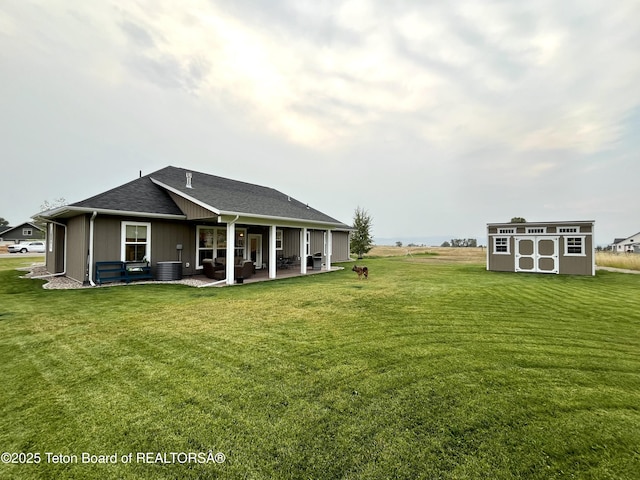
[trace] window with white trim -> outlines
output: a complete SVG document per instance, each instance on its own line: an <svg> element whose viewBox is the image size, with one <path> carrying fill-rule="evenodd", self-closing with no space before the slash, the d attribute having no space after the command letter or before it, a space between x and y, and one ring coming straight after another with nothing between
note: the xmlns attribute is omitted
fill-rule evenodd
<svg viewBox="0 0 640 480"><path fill-rule="evenodd" d="M546 227L527 227L526 229L526 233L529 234L545 234L546 232Z"/></svg>
<svg viewBox="0 0 640 480"><path fill-rule="evenodd" d="M558 229L558 233L579 233L580 230L579 227L573 226L569 227L559 227Z"/></svg>
<svg viewBox="0 0 640 480"><path fill-rule="evenodd" d="M493 253L498 254L510 254L509 247L509 237L494 237L494 246Z"/></svg>
<svg viewBox="0 0 640 480"><path fill-rule="evenodd" d="M275 244L276 250L283 250L283 231L281 230L276 230L276 239Z"/></svg>
<svg viewBox="0 0 640 480"><path fill-rule="evenodd" d="M196 233L197 238L196 253L197 263L196 268L202 268L202 261L205 259L226 258L227 246L227 231L225 227L196 226ZM246 258L246 229L235 229L234 256L239 257Z"/></svg>
<svg viewBox="0 0 640 480"><path fill-rule="evenodd" d="M121 224L122 244L121 251L121 261L150 261L151 257L151 223L145 222L129 222L123 221Z"/></svg>
<svg viewBox="0 0 640 480"><path fill-rule="evenodd" d="M516 229L514 228L499 228L498 231L499 234L514 234L516 233Z"/></svg>
<svg viewBox="0 0 640 480"><path fill-rule="evenodd" d="M234 256L239 257L246 258L245 254L246 244L246 229L235 229L235 237Z"/></svg>
<svg viewBox="0 0 640 480"><path fill-rule="evenodd" d="M565 249L565 256L585 256L585 247L584 243L585 237L581 236L582 237L565 237L565 243L564 241Z"/></svg>
<svg viewBox="0 0 640 480"><path fill-rule="evenodd" d="M48 228L48 246L49 252L53 252L53 231L54 233L53 223L49 223Z"/></svg>
<svg viewBox="0 0 640 480"><path fill-rule="evenodd" d="M23 228L22 232L23 236L32 236L33 234L33 230L30 228Z"/></svg>

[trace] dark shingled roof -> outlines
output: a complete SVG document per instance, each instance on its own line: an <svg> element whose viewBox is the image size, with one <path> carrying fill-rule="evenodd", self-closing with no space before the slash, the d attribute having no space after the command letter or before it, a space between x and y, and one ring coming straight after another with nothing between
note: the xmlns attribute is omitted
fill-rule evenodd
<svg viewBox="0 0 640 480"><path fill-rule="evenodd" d="M182 215L183 213L173 201L166 191L152 181L161 183L187 197L194 199L223 213L254 215L329 223L348 228L345 224L274 189L185 169L169 166L116 188L77 203L70 206L159 214ZM192 175L192 188L186 188L186 175L189 171Z"/></svg>
<svg viewBox="0 0 640 480"><path fill-rule="evenodd" d="M154 214L173 215L183 215L183 213L173 201L166 191L160 188L153 183L148 176L144 176L121 186L112 189L87 199L70 205L70 207L79 207L97 209L113 210L131 212L141 212Z"/></svg>

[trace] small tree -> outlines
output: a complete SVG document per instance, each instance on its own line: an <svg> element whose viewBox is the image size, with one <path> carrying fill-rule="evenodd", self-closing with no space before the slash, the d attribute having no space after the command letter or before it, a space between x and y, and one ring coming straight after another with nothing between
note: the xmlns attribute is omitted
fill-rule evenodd
<svg viewBox="0 0 640 480"><path fill-rule="evenodd" d="M521 217L513 217L510 222L511 223L525 223L527 222L525 218Z"/></svg>
<svg viewBox="0 0 640 480"><path fill-rule="evenodd" d="M4 227L9 225L9 222L5 219L1 217L0 218L0 227Z"/></svg>
<svg viewBox="0 0 640 480"><path fill-rule="evenodd" d="M364 254L369 252L373 245L373 238L371 234L372 219L366 210L357 207L354 216L353 226L355 230L353 233L351 238L350 251L357 255L358 259L362 258Z"/></svg>
<svg viewBox="0 0 640 480"><path fill-rule="evenodd" d="M64 197L59 197L50 202L49 200L45 200L40 206L41 213L42 212L63 206L67 203ZM46 223L39 217L34 220L34 224L43 229L47 228L46 227Z"/></svg>
<svg viewBox="0 0 640 480"><path fill-rule="evenodd" d="M404 244L400 241L396 241L396 247L402 247L403 245Z"/></svg>

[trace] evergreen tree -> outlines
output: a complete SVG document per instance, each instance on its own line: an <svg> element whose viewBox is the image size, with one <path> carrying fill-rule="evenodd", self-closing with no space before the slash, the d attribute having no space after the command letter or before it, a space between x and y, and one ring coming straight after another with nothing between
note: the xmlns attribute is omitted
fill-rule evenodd
<svg viewBox="0 0 640 480"><path fill-rule="evenodd" d="M371 234L372 219L366 210L365 210L357 206L354 216L353 226L355 230L352 234L351 238L350 251L357 255L358 259L361 259L365 253L369 252L373 246L373 238Z"/></svg>

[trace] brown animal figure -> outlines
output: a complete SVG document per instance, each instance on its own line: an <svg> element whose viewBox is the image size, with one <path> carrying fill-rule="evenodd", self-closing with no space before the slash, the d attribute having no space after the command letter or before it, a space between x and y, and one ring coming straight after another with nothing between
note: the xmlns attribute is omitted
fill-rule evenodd
<svg viewBox="0 0 640 480"><path fill-rule="evenodd" d="M368 279L368 269L366 266L360 267L356 265L354 265L352 269L352 271L356 272L358 276L358 277L361 281L363 275L365 279Z"/></svg>

